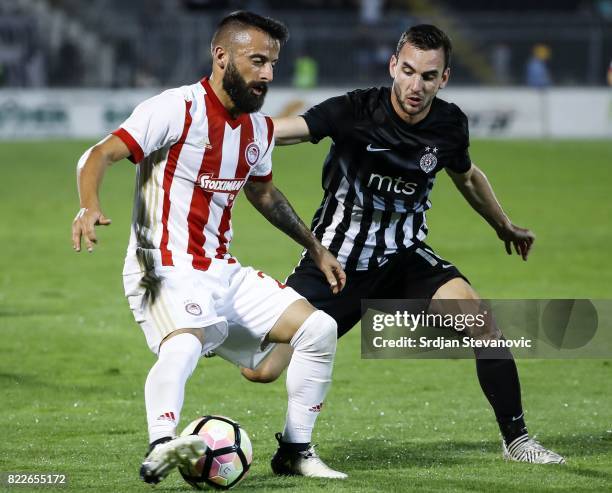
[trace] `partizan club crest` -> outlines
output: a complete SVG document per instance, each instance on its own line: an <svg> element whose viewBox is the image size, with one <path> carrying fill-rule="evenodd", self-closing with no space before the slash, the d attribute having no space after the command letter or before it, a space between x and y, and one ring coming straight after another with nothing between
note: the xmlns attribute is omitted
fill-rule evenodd
<svg viewBox="0 0 612 493"><path fill-rule="evenodd" d="M426 154L422 156L419 163L420 167L425 173L429 173L436 167L437 163L437 156L436 156L438 149L436 146L432 148L428 146L425 149Z"/></svg>

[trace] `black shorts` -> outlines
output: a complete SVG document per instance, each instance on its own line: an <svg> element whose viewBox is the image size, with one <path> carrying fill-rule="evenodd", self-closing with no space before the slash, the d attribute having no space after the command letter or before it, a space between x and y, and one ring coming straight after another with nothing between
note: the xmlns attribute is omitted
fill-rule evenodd
<svg viewBox="0 0 612 493"><path fill-rule="evenodd" d="M309 256L304 257L295 270L288 278L286 283L309 301L316 308L324 311L334 318L338 325L338 337L342 336L358 323L362 316L361 299L417 299L430 300L440 286L452 279L459 277L467 280L455 266L436 255L431 248L421 241L410 248L390 256L388 261L381 266L371 270L347 272L347 281L343 290L337 295L333 294L325 277Z"/></svg>

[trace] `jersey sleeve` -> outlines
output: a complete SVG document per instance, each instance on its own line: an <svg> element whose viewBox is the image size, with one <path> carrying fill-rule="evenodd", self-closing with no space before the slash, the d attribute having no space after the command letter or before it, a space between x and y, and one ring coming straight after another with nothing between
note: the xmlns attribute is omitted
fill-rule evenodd
<svg viewBox="0 0 612 493"><path fill-rule="evenodd" d="M471 167L471 159L469 153L469 126L467 116L462 112L460 112L459 126L460 130L457 140L457 146L452 158L447 164L446 167L457 173L466 173Z"/></svg>
<svg viewBox="0 0 612 493"><path fill-rule="evenodd" d="M269 117L265 117L268 129L268 147L258 164L254 166L249 175L248 181L266 182L272 180L272 154L275 144L273 136L274 130L272 119Z"/></svg>
<svg viewBox="0 0 612 493"><path fill-rule="evenodd" d="M177 142L181 136L185 120L188 116L188 104L180 93L172 91L165 92L144 101L137 106L129 117L112 134L120 138L127 146L131 154L129 158L133 163L138 163L151 153L169 144Z"/></svg>
<svg viewBox="0 0 612 493"><path fill-rule="evenodd" d="M341 140L343 129L348 128L352 113L352 104L347 94L342 96L334 97L312 107L302 115L306 122L310 133L312 143L317 143L325 137L330 137L336 142Z"/></svg>

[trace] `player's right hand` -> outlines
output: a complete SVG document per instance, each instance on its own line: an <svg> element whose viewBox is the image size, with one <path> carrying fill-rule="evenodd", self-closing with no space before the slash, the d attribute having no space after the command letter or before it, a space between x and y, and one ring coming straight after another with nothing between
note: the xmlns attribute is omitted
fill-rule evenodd
<svg viewBox="0 0 612 493"><path fill-rule="evenodd" d="M346 283L346 274L341 265L333 254L322 245L320 243L314 248L309 249L309 252L314 262L325 276L329 284L333 294L338 294L344 287Z"/></svg>
<svg viewBox="0 0 612 493"><path fill-rule="evenodd" d="M97 238L95 232L95 226L100 225L106 226L111 224L111 219L105 217L101 210L93 210L86 208L81 208L78 212L72 224L72 237L73 249L77 252L81 252L81 237L83 237L88 252L92 253L95 244L97 243Z"/></svg>

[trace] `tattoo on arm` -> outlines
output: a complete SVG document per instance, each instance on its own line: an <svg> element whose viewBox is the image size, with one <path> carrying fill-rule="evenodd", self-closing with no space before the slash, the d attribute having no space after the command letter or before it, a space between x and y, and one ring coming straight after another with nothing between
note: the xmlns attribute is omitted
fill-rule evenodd
<svg viewBox="0 0 612 493"><path fill-rule="evenodd" d="M297 214L285 196L277 189L273 187L264 194L257 194L254 187L251 188L252 194L247 190L249 199L258 210L268 221L295 241L306 248L311 248L316 242L314 236Z"/></svg>
<svg viewBox="0 0 612 493"><path fill-rule="evenodd" d="M308 227L304 224L284 195L276 188L273 193L271 202L268 207L268 215L264 214L267 219L275 226L300 244L306 248L310 248L313 244L314 238Z"/></svg>

